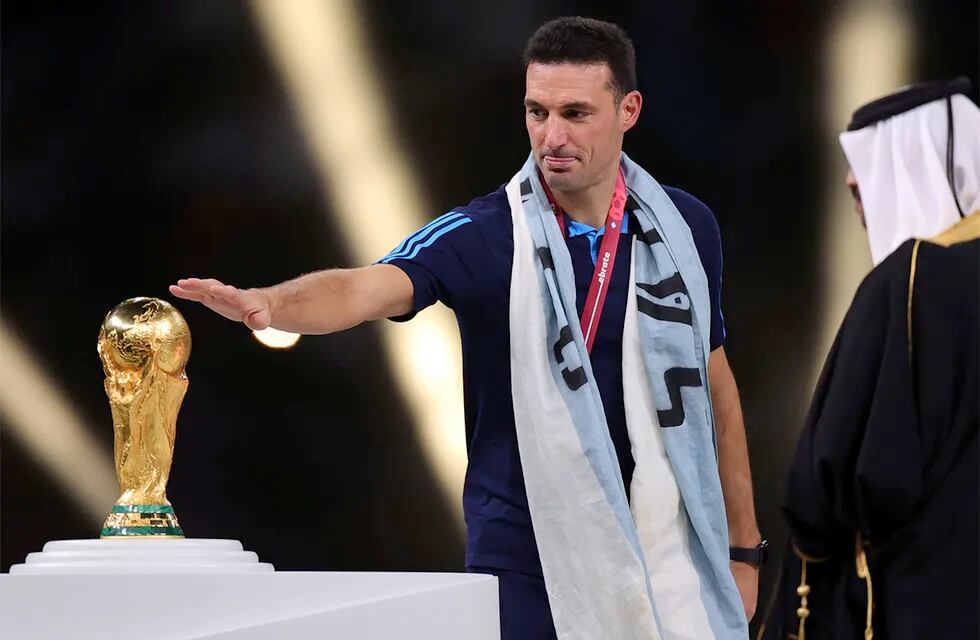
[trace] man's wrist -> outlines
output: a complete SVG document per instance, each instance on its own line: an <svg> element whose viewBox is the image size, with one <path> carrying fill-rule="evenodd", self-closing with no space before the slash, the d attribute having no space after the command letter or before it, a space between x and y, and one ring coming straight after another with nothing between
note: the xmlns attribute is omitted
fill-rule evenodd
<svg viewBox="0 0 980 640"><path fill-rule="evenodd" d="M278 287L272 286L273 287L257 288L253 290L265 299L270 318L270 326L274 325L275 316L278 309L279 303Z"/></svg>
<svg viewBox="0 0 980 640"><path fill-rule="evenodd" d="M730 559L735 562L739 562L751 565L757 568L764 564L768 556L768 540L762 539L756 545L748 546L730 546Z"/></svg>

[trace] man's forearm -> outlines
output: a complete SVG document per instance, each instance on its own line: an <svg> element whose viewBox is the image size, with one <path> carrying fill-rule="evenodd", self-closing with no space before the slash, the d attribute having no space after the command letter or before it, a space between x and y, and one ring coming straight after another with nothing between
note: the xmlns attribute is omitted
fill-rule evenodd
<svg viewBox="0 0 980 640"><path fill-rule="evenodd" d="M412 286L410 280L398 269L384 264L357 269L333 269L308 274L274 286L256 290L267 297L271 314L271 326L286 331L307 334L326 334L350 328L363 322L408 312L411 308Z"/></svg>
<svg viewBox="0 0 980 640"><path fill-rule="evenodd" d="M718 439L719 471L725 502L730 542L733 546L752 547L761 541L755 513L751 475L743 417L737 387L724 351L722 347L711 354L709 373Z"/></svg>

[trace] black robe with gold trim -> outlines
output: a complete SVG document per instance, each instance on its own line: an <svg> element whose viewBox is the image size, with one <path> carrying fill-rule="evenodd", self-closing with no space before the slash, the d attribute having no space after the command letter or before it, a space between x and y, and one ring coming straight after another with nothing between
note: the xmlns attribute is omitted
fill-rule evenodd
<svg viewBox="0 0 980 640"><path fill-rule="evenodd" d="M824 366L792 466L784 511L791 527L792 547L787 551L775 601L760 636L772 640L800 637L802 629L807 640L860 638L893 639L977 639L980 635L980 573L978 431L980 408L980 213L975 213L932 241L908 241L872 271L860 287Z"/></svg>

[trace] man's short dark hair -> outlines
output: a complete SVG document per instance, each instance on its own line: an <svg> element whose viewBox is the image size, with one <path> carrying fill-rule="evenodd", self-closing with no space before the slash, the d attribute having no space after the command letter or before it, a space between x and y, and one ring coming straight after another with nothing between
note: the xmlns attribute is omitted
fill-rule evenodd
<svg viewBox="0 0 980 640"><path fill-rule="evenodd" d="M624 95L636 89L635 52L631 41L622 28L615 24L594 19L579 17L562 17L543 24L529 40L523 55L524 70L533 62L548 64L573 63L605 63L611 71L611 88L618 104Z"/></svg>

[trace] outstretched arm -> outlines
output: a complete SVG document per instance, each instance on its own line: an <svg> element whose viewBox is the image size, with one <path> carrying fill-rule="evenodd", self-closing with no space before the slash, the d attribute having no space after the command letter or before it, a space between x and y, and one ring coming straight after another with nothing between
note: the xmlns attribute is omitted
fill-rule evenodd
<svg viewBox="0 0 980 640"><path fill-rule="evenodd" d="M325 270L313 273L267 288L240 289L213 279L184 278L169 287L171 293L180 298L199 302L226 318L243 323L252 330L259 330L270 327L301 334L325 334L343 330L367 321L406 314L412 310L414 289L410 278L397 266L377 264L362 268Z"/></svg>

